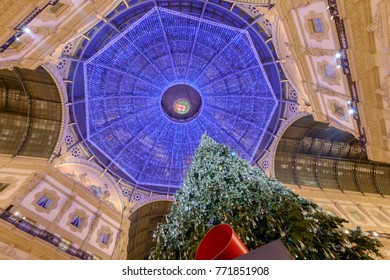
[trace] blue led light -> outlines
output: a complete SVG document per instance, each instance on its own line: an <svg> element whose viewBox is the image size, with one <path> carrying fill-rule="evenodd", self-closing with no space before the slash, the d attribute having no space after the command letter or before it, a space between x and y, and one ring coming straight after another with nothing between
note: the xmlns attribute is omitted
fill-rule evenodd
<svg viewBox="0 0 390 280"><path fill-rule="evenodd" d="M87 119L87 139L113 163L136 182L144 186L165 186L177 188L181 186L186 171L199 144L202 134L206 133L219 142L227 145L245 159L252 160L275 109L277 101L265 77L264 71L250 37L247 31L163 8L154 8L146 14L84 63L85 96ZM161 96L168 87L185 83L197 90L202 97L202 108L196 118L188 122L178 123L167 118L161 108Z"/></svg>

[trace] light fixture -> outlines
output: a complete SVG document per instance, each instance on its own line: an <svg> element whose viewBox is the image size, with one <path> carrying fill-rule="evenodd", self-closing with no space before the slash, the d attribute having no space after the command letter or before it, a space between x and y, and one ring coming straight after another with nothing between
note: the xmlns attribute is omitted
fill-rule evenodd
<svg viewBox="0 0 390 280"><path fill-rule="evenodd" d="M25 33L31 33L32 32L30 28L29 27L25 27L21 30Z"/></svg>
<svg viewBox="0 0 390 280"><path fill-rule="evenodd" d="M100 179L101 178L105 175L104 174L107 170L107 168L105 168L100 175Z"/></svg>
<svg viewBox="0 0 390 280"><path fill-rule="evenodd" d="M83 34L80 36L82 37L89 41L91 40L87 35Z"/></svg>
<svg viewBox="0 0 390 280"><path fill-rule="evenodd" d="M329 4L326 8L328 11L330 8Z"/></svg>
<svg viewBox="0 0 390 280"><path fill-rule="evenodd" d="M379 235L377 232L373 231L372 234L373 236L378 237Z"/></svg>
<svg viewBox="0 0 390 280"><path fill-rule="evenodd" d="M337 67L337 69L341 69L341 65L339 64L335 67Z"/></svg>
<svg viewBox="0 0 390 280"><path fill-rule="evenodd" d="M353 108L349 108L348 111L348 113L352 115L353 113L354 115L355 111Z"/></svg>
<svg viewBox="0 0 390 280"><path fill-rule="evenodd" d="M332 20L333 20L334 16L333 15L329 18Z"/></svg>
<svg viewBox="0 0 390 280"><path fill-rule="evenodd" d="M336 52L335 56L337 59L341 58L341 53L340 52Z"/></svg>
<svg viewBox="0 0 390 280"><path fill-rule="evenodd" d="M352 100L348 99L350 100L347 100L347 104L350 105L352 104Z"/></svg>
<svg viewBox="0 0 390 280"><path fill-rule="evenodd" d="M18 216L19 214L19 212L15 212L14 215Z"/></svg>

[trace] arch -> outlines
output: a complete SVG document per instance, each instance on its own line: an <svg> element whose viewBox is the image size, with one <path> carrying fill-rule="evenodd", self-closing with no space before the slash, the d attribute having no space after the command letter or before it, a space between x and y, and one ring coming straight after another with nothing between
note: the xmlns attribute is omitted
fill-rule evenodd
<svg viewBox="0 0 390 280"><path fill-rule="evenodd" d="M49 159L56 147L63 128L63 108L61 99L61 95L55 82L49 73L42 66L34 70L15 68L11 71L6 69L0 70L0 138L3 144L0 147L0 154L12 155L12 157L21 156L45 158Z"/></svg>
<svg viewBox="0 0 390 280"><path fill-rule="evenodd" d="M315 121L311 115L296 120L283 134L278 144L274 159L275 177L283 183L304 186L352 191L385 195L390 195L390 165L369 160L360 145L360 141L351 134L333 127L328 124Z"/></svg>
<svg viewBox="0 0 390 280"><path fill-rule="evenodd" d="M169 212L174 201L166 199L162 200L153 201L143 205L132 212L129 218L130 222L129 239L127 252L127 259L133 259L131 260L142 259L148 259L150 251L156 243L153 239L153 232L157 229L157 225L165 220L165 217Z"/></svg>

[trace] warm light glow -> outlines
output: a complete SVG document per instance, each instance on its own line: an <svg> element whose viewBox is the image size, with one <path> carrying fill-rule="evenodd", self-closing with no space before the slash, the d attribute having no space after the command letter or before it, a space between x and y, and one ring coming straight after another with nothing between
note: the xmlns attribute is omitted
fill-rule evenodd
<svg viewBox="0 0 390 280"><path fill-rule="evenodd" d="M174 104L174 110L179 114L186 114L190 109L190 104L188 100L184 99L178 99Z"/></svg>
<svg viewBox="0 0 390 280"><path fill-rule="evenodd" d="M30 28L28 27L24 27L22 31L26 33L31 33L32 32Z"/></svg>

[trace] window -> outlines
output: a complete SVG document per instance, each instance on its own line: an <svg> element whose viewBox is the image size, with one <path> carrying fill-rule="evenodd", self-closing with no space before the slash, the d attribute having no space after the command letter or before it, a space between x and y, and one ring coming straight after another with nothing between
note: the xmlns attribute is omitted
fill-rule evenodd
<svg viewBox="0 0 390 280"><path fill-rule="evenodd" d="M52 198L51 200L48 196L44 195L37 201L37 203L38 205L46 209L48 209L52 202Z"/></svg>
<svg viewBox="0 0 390 280"><path fill-rule="evenodd" d="M346 113L346 106L342 104L335 99L329 99L328 102L328 106L335 117L340 120L343 121L347 120L349 116ZM332 145L331 149L330 154L334 154L333 148L335 148ZM337 143L338 142L332 143L340 148L343 148Z"/></svg>
<svg viewBox="0 0 390 280"><path fill-rule="evenodd" d="M59 198L54 190L52 190L44 189L44 190L40 192L35 195L35 199L33 202L34 208L35 206L36 211L40 212L44 212L48 213L53 209L57 207L57 203L59 199Z"/></svg>
<svg viewBox="0 0 390 280"><path fill-rule="evenodd" d="M329 39L329 24L325 19L325 14L321 12L322 13L318 13L314 11L310 11L308 15L304 16L305 20L304 28L310 38L315 40L318 42L320 42L326 39Z"/></svg>
<svg viewBox="0 0 390 280"><path fill-rule="evenodd" d="M72 231L77 232L81 232L87 225L88 216L87 215L85 211L86 210L79 209L75 209L69 216L68 225Z"/></svg>
<svg viewBox="0 0 390 280"><path fill-rule="evenodd" d="M317 65L317 70L321 77L323 81L324 81L330 85L340 84L341 76L338 69L337 70L336 65L329 64L329 62L325 60L320 62Z"/></svg>
<svg viewBox="0 0 390 280"><path fill-rule="evenodd" d="M75 215L72 219L71 224L76 227L79 228L80 228L83 222L83 218L78 216L79 215Z"/></svg>
<svg viewBox="0 0 390 280"><path fill-rule="evenodd" d="M111 227L106 226L102 226L98 232L97 234L97 238L96 242L98 243L99 247L104 248L108 248L112 242L113 240L113 233L110 228Z"/></svg>
<svg viewBox="0 0 390 280"><path fill-rule="evenodd" d="M345 115L345 111L344 107L339 105L340 104L335 103L337 104L334 104L334 113L340 116L344 116Z"/></svg>
<svg viewBox="0 0 390 280"><path fill-rule="evenodd" d="M310 19L309 20L309 26L312 33L324 33L324 28L322 23L322 19L318 17Z"/></svg>
<svg viewBox="0 0 390 280"><path fill-rule="evenodd" d="M107 245L110 239L110 234L103 232L100 235L99 240L100 238L100 242L106 245Z"/></svg>
<svg viewBox="0 0 390 280"><path fill-rule="evenodd" d="M0 193L6 189L10 184L0 182Z"/></svg>
<svg viewBox="0 0 390 280"><path fill-rule="evenodd" d="M336 75L335 77L335 68L330 65L325 65L324 68L324 74L328 77L332 79L335 79Z"/></svg>

